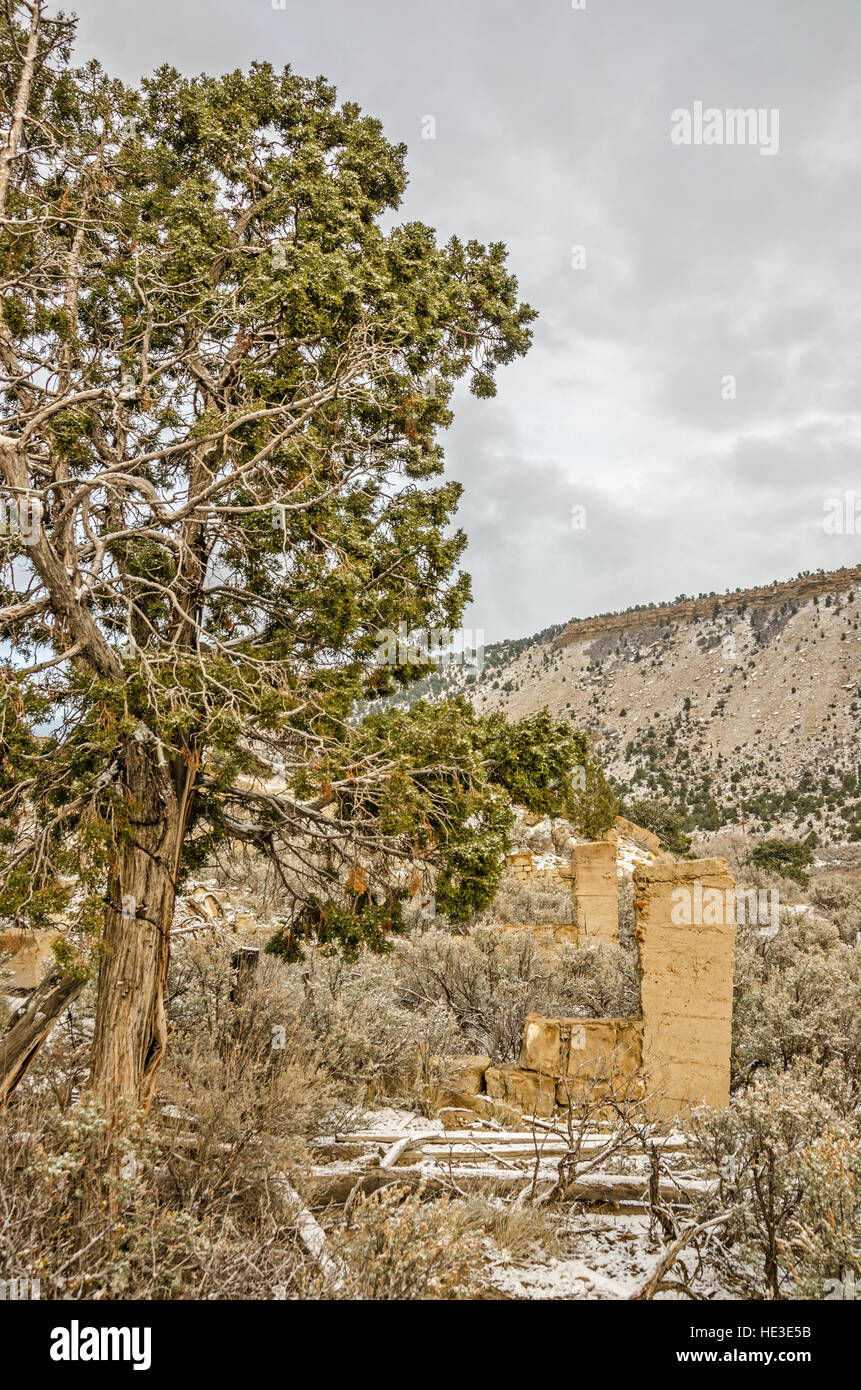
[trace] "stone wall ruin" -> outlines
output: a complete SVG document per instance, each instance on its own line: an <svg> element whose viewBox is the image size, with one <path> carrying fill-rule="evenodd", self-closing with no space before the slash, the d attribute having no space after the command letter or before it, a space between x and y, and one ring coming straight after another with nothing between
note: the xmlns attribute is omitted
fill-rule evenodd
<svg viewBox="0 0 861 1390"><path fill-rule="evenodd" d="M611 1086L633 1099L643 1094L647 1083L657 1116L675 1119L702 1102L718 1109L729 1102L735 920L735 884L723 859L678 861L663 855L634 871L639 1013L633 1018L546 1018L536 1014L527 1015L518 1064L485 1067L479 1099L543 1118L568 1107L574 1096L605 1094ZM615 892L611 892L606 853L611 844L577 845L573 874L578 940L612 944L616 938ZM613 863L612 886L617 885Z"/></svg>

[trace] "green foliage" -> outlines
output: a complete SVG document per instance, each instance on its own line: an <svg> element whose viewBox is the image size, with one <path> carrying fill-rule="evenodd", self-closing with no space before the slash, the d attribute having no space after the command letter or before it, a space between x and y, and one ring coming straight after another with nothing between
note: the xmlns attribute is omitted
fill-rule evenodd
<svg viewBox="0 0 861 1390"><path fill-rule="evenodd" d="M556 719L546 710L512 723L501 712L487 716L485 750L492 763L490 780L505 787L512 801L541 816L567 816L573 819L585 817L587 803L596 822L601 819L600 796L606 793L609 808L612 798L601 773L590 754L585 734L572 730L566 720ZM580 769L588 781L592 773L592 783L585 798L577 795L577 785L582 779ZM612 817L600 828L604 829L612 822Z"/></svg>
<svg viewBox="0 0 861 1390"><path fill-rule="evenodd" d="M311 897L290 925L279 928L268 941L265 951L289 963L303 958L302 940L312 939L330 951L339 949L345 959L355 960L363 948L377 953L390 949L392 936L403 930L402 899L394 896L387 902L377 904L365 894L358 894L345 906L333 901L322 902L315 896Z"/></svg>
<svg viewBox="0 0 861 1390"><path fill-rule="evenodd" d="M689 854L691 846L691 838L683 832L684 819L680 812L669 803L653 799L637 799L625 804L624 815L643 828L658 836L664 849L675 855L682 856Z"/></svg>
<svg viewBox="0 0 861 1390"><path fill-rule="evenodd" d="M809 886L809 875L806 870L813 860L813 849L809 844L777 839L766 839L754 848L749 855L748 863L791 879L803 887Z"/></svg>
<svg viewBox="0 0 861 1390"><path fill-rule="evenodd" d="M512 801L542 814L569 815L588 833L600 833L612 820L616 803L597 764L589 754L585 737L545 712L511 724L501 714L479 717L468 700L460 696L435 704L419 702L404 710L389 708L375 711L363 720L340 747L306 767L297 784L301 793L322 785L336 786L339 819L373 824L381 834L399 841L416 859L427 858L438 867L435 891L437 908L459 922L489 905L499 883L513 823ZM384 760L388 775L379 785L369 788L354 770ZM585 763L585 788L577 792L571 781Z"/></svg>
<svg viewBox="0 0 861 1390"><path fill-rule="evenodd" d="M330 913L340 868L354 861L357 842L376 853L374 897L390 870L414 850L442 863L442 900L464 912L484 902L507 840L506 790L485 768L484 734L447 710L425 709L408 726L350 725L356 704L406 686L427 667L378 663L379 634L387 629L457 628L471 590L459 567L467 539L452 523L462 488L445 478L441 433L451 422L450 397L462 379L480 399L494 395L496 371L529 349L534 311L522 302L502 244L452 238L442 245L428 225L394 220L406 184L405 149L386 140L381 125L325 83L262 63L218 77L187 77L165 65L135 87L69 63L73 27L47 20L10 190L2 299L9 354L21 371L4 396L11 439L29 430L21 464L43 499L43 532L56 563L23 554L18 538L0 537L1 600L11 608L0 626L0 910L41 922L62 903L61 877L77 873L93 898L133 838L137 806L124 778L131 739L145 740L153 755L152 785L194 783L179 874L204 862L220 841L240 833L284 865L299 842L309 869L292 883L299 905ZM16 83L28 10L12 1L18 32L0 34L5 87ZM371 908L337 933L346 943L376 939ZM280 796L250 784L275 764L283 769ZM554 773L534 766L536 795L553 795ZM33 611L15 613L22 592L32 597ZM59 309L67 276L77 289ZM73 599L58 577L75 575Z"/></svg>

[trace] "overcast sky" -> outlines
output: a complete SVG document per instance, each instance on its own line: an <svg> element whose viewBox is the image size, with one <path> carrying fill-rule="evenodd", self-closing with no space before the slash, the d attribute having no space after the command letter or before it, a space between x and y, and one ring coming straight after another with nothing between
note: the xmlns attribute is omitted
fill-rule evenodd
<svg viewBox="0 0 861 1390"><path fill-rule="evenodd" d="M188 73L224 71L262 58L310 76L320 73L382 122L390 139L407 142L410 185L398 217L424 220L440 234L505 241L524 297L540 312L528 357L501 371L494 402L457 396L455 422L447 436L448 471L467 486L458 519L468 532L475 599L468 618L489 640L531 633L552 623L687 592L717 591L861 561L861 535L824 533L825 499L861 491L858 400L861 389L861 4L856 0L616 0L458 0L289 0L283 11L267 0L80 0L79 58L94 56L127 81L166 61ZM727 110L755 107L765 118L745 143L696 143L696 102L722 116L705 118L702 139L718 140ZM691 111L691 144L673 143L685 126L677 111Z"/></svg>

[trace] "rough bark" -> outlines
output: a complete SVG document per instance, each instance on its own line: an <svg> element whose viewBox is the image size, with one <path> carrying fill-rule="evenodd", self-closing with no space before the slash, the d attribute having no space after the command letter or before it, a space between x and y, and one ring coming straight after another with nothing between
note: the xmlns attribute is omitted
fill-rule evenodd
<svg viewBox="0 0 861 1390"><path fill-rule="evenodd" d="M64 976L57 967L43 979L29 1000L22 1014L18 1016L0 1042L0 1106L5 1105L59 1019L83 988L84 979L69 975Z"/></svg>
<svg viewBox="0 0 861 1390"><path fill-rule="evenodd" d="M174 913L175 887L186 820L183 794L179 795L155 736L140 730L139 736L128 741L124 758L125 798L133 833L118 855L110 872L92 1058L91 1089L113 1125L125 1110L149 1110L167 1040L164 994L168 970L170 929Z"/></svg>

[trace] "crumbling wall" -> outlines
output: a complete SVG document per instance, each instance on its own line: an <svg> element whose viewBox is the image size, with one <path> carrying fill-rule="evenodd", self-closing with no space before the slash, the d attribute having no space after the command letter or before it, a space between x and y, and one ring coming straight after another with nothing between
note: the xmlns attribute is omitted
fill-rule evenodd
<svg viewBox="0 0 861 1390"><path fill-rule="evenodd" d="M729 1101L735 917L735 884L723 859L677 861L664 857L635 871L635 930L638 957L639 1013L635 1018L592 1019L527 1016L518 1065L487 1066L483 1079L487 1097L518 1112L549 1116L556 1107L564 1109L574 1096L591 1093L600 1097L609 1086L623 1087L630 1099L643 1094L645 1076L658 1114L671 1119L704 1102L718 1109ZM604 883L607 857L584 857L583 864L598 864L601 873L580 883ZM533 932L559 931L552 927L532 927Z"/></svg>
<svg viewBox="0 0 861 1390"><path fill-rule="evenodd" d="M657 855L661 853L659 837L651 832L621 816L616 816L613 829L608 833L608 837L612 837L615 831L615 841L620 836L626 837L640 848L649 853Z"/></svg>
<svg viewBox="0 0 861 1390"><path fill-rule="evenodd" d="M572 850L571 871L571 882L574 901L574 918L580 942L593 938L615 943L618 931L618 884L615 845L605 840L575 845Z"/></svg>
<svg viewBox="0 0 861 1390"><path fill-rule="evenodd" d="M704 1102L716 1108L726 1105L729 1099L735 921L735 884L723 859L676 861L665 859L635 871L635 914L641 1013L643 1021L643 1060L652 1086L664 1091L663 1112L671 1116L692 1104Z"/></svg>
<svg viewBox="0 0 861 1390"><path fill-rule="evenodd" d="M570 878L570 868L566 859L560 855L548 853L539 854L524 850L517 850L506 856L506 868L518 880L525 883L546 885L567 884Z"/></svg>

